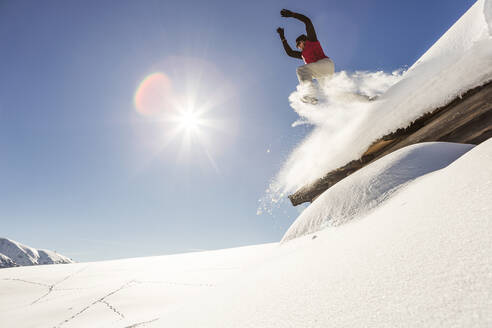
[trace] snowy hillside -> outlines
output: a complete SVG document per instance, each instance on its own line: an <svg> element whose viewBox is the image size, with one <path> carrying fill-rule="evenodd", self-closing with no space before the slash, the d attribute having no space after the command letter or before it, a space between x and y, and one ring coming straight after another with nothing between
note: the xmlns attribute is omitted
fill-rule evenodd
<svg viewBox="0 0 492 328"><path fill-rule="evenodd" d="M0 322L10 327L228 327L490 327L492 322L492 208L492 139L470 150L468 146L438 143L410 147L372 167L360 169L359 180L364 181L378 176L392 178L397 167L404 177L392 185L399 186L399 190L361 215L355 215L350 223L322 230L313 235L299 237L284 243L178 255L91 263L0 269ZM371 199L379 200L387 186L384 182ZM310 217L322 216L325 207L314 207ZM403 173L414 168L418 174ZM414 180L405 183L409 176Z"/></svg>
<svg viewBox="0 0 492 328"><path fill-rule="evenodd" d="M268 189L261 211L283 199L288 194L319 179L329 172L361 157L373 142L387 134L407 126L422 115L447 104L454 99L471 89L492 80L492 0L479 0L409 69L402 73L398 71L388 74L381 72L339 72L320 88L319 94L320 102L317 106L308 105L299 100L303 94L297 91L290 96L291 105L299 116L299 120L294 125L309 124L314 127L312 133L306 137L292 153ZM356 93L379 97L376 101L370 102L357 100Z"/></svg>
<svg viewBox="0 0 492 328"><path fill-rule="evenodd" d="M33 248L5 238L0 238L0 268L16 266L25 266L43 264L50 264L73 263L71 259L52 251L46 250L38 250Z"/></svg>
<svg viewBox="0 0 492 328"><path fill-rule="evenodd" d="M0 268L5 268L18 266L17 264L8 257L0 253Z"/></svg>

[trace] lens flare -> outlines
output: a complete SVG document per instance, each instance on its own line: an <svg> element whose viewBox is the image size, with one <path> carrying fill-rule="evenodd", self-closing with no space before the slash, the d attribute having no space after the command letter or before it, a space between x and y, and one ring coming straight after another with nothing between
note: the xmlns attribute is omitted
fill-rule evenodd
<svg viewBox="0 0 492 328"><path fill-rule="evenodd" d="M134 96L134 104L138 113L147 116L154 116L172 108L173 103L173 90L171 80L163 73L157 72L147 76L140 84Z"/></svg>

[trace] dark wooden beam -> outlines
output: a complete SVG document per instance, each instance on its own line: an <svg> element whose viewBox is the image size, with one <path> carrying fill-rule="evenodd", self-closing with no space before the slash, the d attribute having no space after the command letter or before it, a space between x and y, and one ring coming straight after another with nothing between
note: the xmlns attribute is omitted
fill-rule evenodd
<svg viewBox="0 0 492 328"><path fill-rule="evenodd" d="M462 96L455 99L449 104L422 116L407 127L398 129L376 141L369 147L362 157L330 172L312 184L304 186L289 197L294 206L313 201L322 193L338 182L361 168L382 157L399 149L416 143L437 141L474 144L478 144L492 137L492 81L482 86L472 89Z"/></svg>

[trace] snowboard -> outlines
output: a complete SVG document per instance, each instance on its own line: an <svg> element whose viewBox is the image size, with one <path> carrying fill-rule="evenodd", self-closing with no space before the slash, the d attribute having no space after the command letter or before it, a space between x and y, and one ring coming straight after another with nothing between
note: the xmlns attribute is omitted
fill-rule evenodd
<svg viewBox="0 0 492 328"><path fill-rule="evenodd" d="M301 101L308 104L316 105L318 103L318 99L316 97L308 95L306 95L301 97Z"/></svg>

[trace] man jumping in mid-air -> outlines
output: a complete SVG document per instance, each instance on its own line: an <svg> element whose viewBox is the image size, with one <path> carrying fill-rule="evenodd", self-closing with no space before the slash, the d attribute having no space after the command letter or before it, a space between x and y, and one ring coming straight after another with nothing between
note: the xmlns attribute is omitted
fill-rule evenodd
<svg viewBox="0 0 492 328"><path fill-rule="evenodd" d="M280 27L277 30L287 55L304 60L305 64L297 68L297 75L302 88L306 94L301 99L305 102L316 104L318 100L313 94L313 89L312 80L316 79L319 81L331 77L334 73L334 64L332 60L324 54L323 50L318 40L312 23L310 19L304 15L284 9L280 12L282 17L293 17L305 23L307 35L300 35L296 40L296 47L301 51L294 51L289 45L284 35L284 29Z"/></svg>

